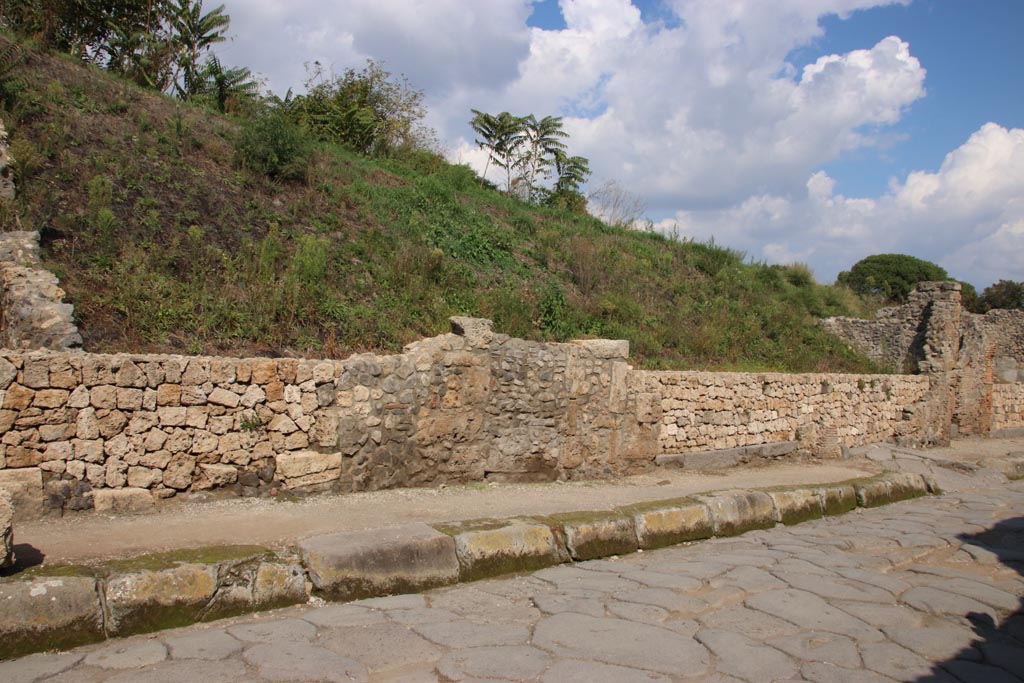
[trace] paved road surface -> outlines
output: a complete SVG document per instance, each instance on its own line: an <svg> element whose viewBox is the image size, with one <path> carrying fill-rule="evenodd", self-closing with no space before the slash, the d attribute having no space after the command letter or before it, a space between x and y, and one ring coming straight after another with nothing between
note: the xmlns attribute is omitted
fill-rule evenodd
<svg viewBox="0 0 1024 683"><path fill-rule="evenodd" d="M353 681L404 683L463 681L537 681L545 683L650 683L666 681L868 683L895 681L994 683L1024 680L1024 480L869 510L807 524L612 559L546 569L531 575L467 584L422 595L398 596L343 605L308 606L100 644L65 653L36 655L0 664L0 681L124 682Z"/></svg>

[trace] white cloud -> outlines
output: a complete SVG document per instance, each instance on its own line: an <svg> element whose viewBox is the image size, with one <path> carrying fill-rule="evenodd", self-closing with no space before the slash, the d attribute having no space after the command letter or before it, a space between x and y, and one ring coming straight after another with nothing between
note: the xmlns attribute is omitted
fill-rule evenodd
<svg viewBox="0 0 1024 683"><path fill-rule="evenodd" d="M939 263L953 276L983 287L999 279L1024 279L1024 129L1008 129L988 122L948 156L936 172L914 171L902 181L893 180L887 193L879 198L850 198L834 192L834 181L821 171L811 175L806 184L806 193L797 199L768 194L751 197L730 208L679 214L679 224L685 234L702 239L713 237L720 243L745 249L752 258L778 262L797 260L814 262L819 279L829 280L861 258L874 253L907 253ZM659 226L667 230L674 221L665 220Z"/></svg>

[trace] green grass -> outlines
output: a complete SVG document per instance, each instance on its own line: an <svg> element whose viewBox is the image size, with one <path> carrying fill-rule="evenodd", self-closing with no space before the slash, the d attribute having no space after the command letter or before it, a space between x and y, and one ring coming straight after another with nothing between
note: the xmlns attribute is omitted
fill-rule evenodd
<svg viewBox="0 0 1024 683"><path fill-rule="evenodd" d="M423 152L377 161L326 144L314 147L300 181L274 179L236 166L235 142L245 124L137 88L72 59L28 49L26 62L2 84L2 117L22 158L17 167L19 195L13 210L0 212L4 229L44 229L45 265L60 274L89 350L240 354L298 354L339 358L363 350L396 351L410 341L447 331L452 314L493 318L497 331L532 339L559 340L581 337L628 338L634 360L645 367L802 371L873 371L872 364L817 328L816 317L859 313L860 303L846 291L816 284L805 267L748 264L740 253L717 245L674 240L658 234L611 228L592 218L528 205L481 185L472 171Z"/></svg>

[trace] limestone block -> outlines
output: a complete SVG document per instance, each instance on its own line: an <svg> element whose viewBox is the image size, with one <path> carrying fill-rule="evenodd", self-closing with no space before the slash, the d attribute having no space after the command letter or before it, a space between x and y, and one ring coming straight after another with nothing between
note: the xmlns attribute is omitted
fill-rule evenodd
<svg viewBox="0 0 1024 683"><path fill-rule="evenodd" d="M153 468L141 466L133 466L128 468L127 482L129 487L147 489L154 486L162 481L163 473L159 470Z"/></svg>
<svg viewBox="0 0 1024 683"><path fill-rule="evenodd" d="M167 465L164 469L162 482L165 486L179 490L183 490L187 489L191 486L194 472L196 467L196 462L195 458L185 453L178 452L172 455Z"/></svg>
<svg viewBox="0 0 1024 683"><path fill-rule="evenodd" d="M460 568L460 581L471 581L512 572L531 571L569 561L569 555L548 525L522 520L474 520L465 522L434 525L436 529L453 537Z"/></svg>
<svg viewBox="0 0 1024 683"><path fill-rule="evenodd" d="M453 333L463 337L468 345L473 348L485 348L490 345L494 335L493 330L493 322L487 319L463 317L456 316L449 319Z"/></svg>
<svg viewBox="0 0 1024 683"><path fill-rule="evenodd" d="M0 488L0 570L13 566L16 559L14 552L14 535L13 528L14 506L11 494L6 490Z"/></svg>
<svg viewBox="0 0 1024 683"><path fill-rule="evenodd" d="M138 488L109 488L107 489L97 489L93 491L94 506L96 511L118 514L148 512L154 507L154 500L148 489ZM110 481L110 470L108 466L107 473L107 480Z"/></svg>
<svg viewBox="0 0 1024 683"><path fill-rule="evenodd" d="M651 549L663 547L683 542L709 538L714 534L713 522L709 508L693 499L683 498L630 505L618 508L620 512L632 516L640 548Z"/></svg>
<svg viewBox="0 0 1024 683"><path fill-rule="evenodd" d="M716 536L735 536L750 530L770 528L775 525L775 511L771 497L764 493L756 492L745 492L725 493L713 496L701 496L697 498L707 505L712 515Z"/></svg>
<svg viewBox="0 0 1024 683"><path fill-rule="evenodd" d="M117 400L117 387L109 385L94 386L90 391L90 400L93 407L99 409L112 409L116 408Z"/></svg>
<svg viewBox="0 0 1024 683"><path fill-rule="evenodd" d="M0 489L10 494L15 509L13 520L17 522L27 520L37 519L45 515L47 511L43 490L41 469L35 467L0 470Z"/></svg>
<svg viewBox="0 0 1024 683"><path fill-rule="evenodd" d="M0 602L4 607L0 612L0 659L13 658L36 651L66 649L102 640L104 636L100 606L95 579L79 577L50 577L31 580L16 580L0 582Z"/></svg>
<svg viewBox="0 0 1024 683"><path fill-rule="evenodd" d="M258 610L271 609L296 604L305 603L308 599L307 585L304 569L300 563L261 562L256 572L252 589L253 608Z"/></svg>
<svg viewBox="0 0 1024 683"><path fill-rule="evenodd" d="M17 369L11 362L4 358L0 357L0 390L6 390L17 377Z"/></svg>
<svg viewBox="0 0 1024 683"><path fill-rule="evenodd" d="M200 620L204 610L213 597L217 587L217 564L183 564L176 567L158 571L144 571L113 575L107 579L104 593L107 616L106 625L109 634L121 636L136 633L141 633L193 623Z"/></svg>
<svg viewBox="0 0 1024 683"><path fill-rule="evenodd" d="M284 434L290 434L298 430L298 428L294 421L289 416L282 414L280 414L275 416L267 427L268 431L277 432Z"/></svg>
<svg viewBox="0 0 1024 683"><path fill-rule="evenodd" d="M215 405L219 405L231 408L237 407L240 403L240 396L230 391L218 387L211 392L207 398L208 402Z"/></svg>
<svg viewBox="0 0 1024 683"><path fill-rule="evenodd" d="M564 541L565 546L573 560L579 561L635 552L639 546L632 517L618 512L581 512L561 513L542 518Z"/></svg>
<svg viewBox="0 0 1024 683"><path fill-rule="evenodd" d="M776 513L775 521L786 525L795 524L808 520L820 518L824 515L821 498L817 491L809 489L798 489L783 491L769 491L768 495L772 498Z"/></svg>
<svg viewBox="0 0 1024 683"><path fill-rule="evenodd" d="M29 407L35 395L35 391L19 384L12 384L5 392L2 408L8 410L22 411Z"/></svg>
<svg viewBox="0 0 1024 683"><path fill-rule="evenodd" d="M233 465L215 464L206 464L202 463L198 466L200 471L198 477L193 484L193 489L209 489L228 485L237 481L238 473L237 469Z"/></svg>
<svg viewBox="0 0 1024 683"><path fill-rule="evenodd" d="M586 348L594 357L602 359L627 359L629 356L629 340L593 339L587 340L574 340L570 343Z"/></svg>
<svg viewBox="0 0 1024 683"><path fill-rule="evenodd" d="M313 585L320 594L335 600L346 600L421 591L458 582L460 568L453 538L424 524L417 523L400 527L362 531L352 531L313 537L299 542L299 548Z"/></svg>
<svg viewBox="0 0 1024 683"><path fill-rule="evenodd" d="M842 514L854 510L857 506L857 493L854 485L844 484L838 484L823 487L817 490L822 501L823 511L824 515L835 515Z"/></svg>
<svg viewBox="0 0 1024 683"><path fill-rule="evenodd" d="M283 483L286 488L295 488L324 483L340 478L342 454L338 453L325 454L312 451L295 451L297 452L282 453L275 455L276 475Z"/></svg>

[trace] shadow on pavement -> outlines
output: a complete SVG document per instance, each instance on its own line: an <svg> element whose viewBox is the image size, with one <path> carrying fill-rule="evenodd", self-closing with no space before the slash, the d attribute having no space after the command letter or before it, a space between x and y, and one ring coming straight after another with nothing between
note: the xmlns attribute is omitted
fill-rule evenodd
<svg viewBox="0 0 1024 683"><path fill-rule="evenodd" d="M1024 599L1018 599L1018 608L998 625L989 614L972 612L966 615L976 635L976 639L950 659L935 665L931 673L915 680L914 683L996 683L1024 681ZM988 551L995 554L1002 566L1010 568L1024 576L1024 516L1001 521L992 528L976 534L965 534L958 536L962 542Z"/></svg>

